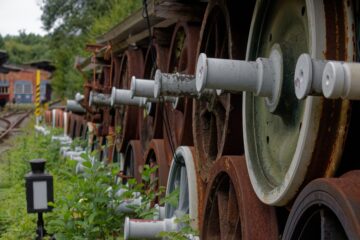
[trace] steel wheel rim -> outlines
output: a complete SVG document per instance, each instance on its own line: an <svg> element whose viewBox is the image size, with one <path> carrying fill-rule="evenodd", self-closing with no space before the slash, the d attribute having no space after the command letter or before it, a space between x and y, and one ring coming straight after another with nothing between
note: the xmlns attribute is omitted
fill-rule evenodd
<svg viewBox="0 0 360 240"><path fill-rule="evenodd" d="M170 53L168 61L167 72L171 73L175 73L177 72L187 74L194 74L195 68L196 50L199 34L199 29L197 25L184 22L179 22L175 27L172 38L170 49ZM165 147L168 154L171 159L175 151L178 146L183 145L189 146L193 145L193 140L192 132L187 131L187 129L192 128L192 99L186 98L178 98L178 102L175 109L172 103L165 103L165 109L168 121L164 127L165 135L164 133ZM169 144L171 140L172 145Z"/></svg>
<svg viewBox="0 0 360 240"><path fill-rule="evenodd" d="M308 184L298 197L295 202L290 213L283 235L283 239L300 239L298 240L308 239L309 235L313 239L324 239L324 237L329 237L329 239L359 239L360 233L359 224L360 226L360 218L358 214L360 201L359 188L360 181L359 176L360 172L356 170L347 173L339 178L328 178L318 179ZM316 236L313 235L315 229L316 231ZM311 233L309 230L313 230Z"/></svg>
<svg viewBox="0 0 360 240"><path fill-rule="evenodd" d="M190 219L192 220L190 224L194 229L198 229L198 205L199 201L198 186L198 179L194 162L192 150L190 147L181 146L176 150L175 155L170 168L166 191L166 195L168 195L178 188L180 188L179 191L178 206L175 207L168 203L165 203L165 217L168 218L177 217L181 217L186 214L189 214Z"/></svg>
<svg viewBox="0 0 360 240"><path fill-rule="evenodd" d="M243 119L245 154L252 184L258 197L264 202L268 204L281 206L286 204L292 199L307 176L307 180L326 174L332 176L339 162L342 150L340 146L343 142L345 137L345 131L333 133L335 135L324 148L329 148L328 159L324 156L319 162L323 161L323 166L319 166L319 172L315 173L313 169L315 153L320 151L318 135L325 134L319 122L326 120L325 110L332 111L339 119L334 119L336 127L343 128L348 124L348 116L341 113L348 111L349 106L345 103L327 101L321 98L309 97L305 100L301 101L296 100L293 84L293 72L298 55L302 52L310 52L313 58L323 58L323 53L329 47L323 31L326 27L325 15L326 9L321 1L311 1L307 0L301 2L275 2L266 1L258 2L252 24L252 28L248 46L247 59L252 60L259 56L266 57L274 43L279 43L283 53L284 82L281 102L285 103L276 110L275 114L268 113L264 100L247 93L244 94L243 103ZM266 22L263 31L257 28L264 18L258 16L264 16ZM271 27L276 25L280 32L275 32ZM276 15L270 12L276 8ZM330 144L335 150L330 150ZM290 47L295 45L297 49ZM269 11L267 15L263 12ZM257 48L257 44L262 47ZM279 27L280 22L283 26Z"/></svg>
<svg viewBox="0 0 360 240"><path fill-rule="evenodd" d="M216 161L211 170L211 178L207 187L206 194L206 201L204 205L203 220L201 231L201 239L270 239L278 239L277 220L274 208L266 205L259 201L252 189L246 168L246 162L243 156L224 156Z"/></svg>
<svg viewBox="0 0 360 240"><path fill-rule="evenodd" d="M241 95L222 94L220 97L214 91L213 95L207 99L202 101L194 101L193 106L193 137L199 168L202 169L201 176L206 182L209 177L208 172L214 161L224 155L235 155L243 153L242 130L239 126L241 117ZM253 9L252 3L246 4L242 4L241 15L240 19L229 6L233 5L233 8L239 4L237 1L219 1L210 1L205 13L200 35L200 42L198 50L198 54L205 52L209 57L228 58L244 58L246 46L246 41L240 41L241 38L247 38L249 28L241 23L250 20ZM241 43L235 47L235 42Z"/></svg>
<svg viewBox="0 0 360 240"><path fill-rule="evenodd" d="M139 184L142 180L141 175L141 171L140 171L143 167L143 158L141 149L141 145L139 140L133 140L129 142L129 143L126 150L124 162L124 166L123 170L124 174L127 178L135 178ZM123 180L125 180L124 184L126 183L126 179Z"/></svg>
<svg viewBox="0 0 360 240"><path fill-rule="evenodd" d="M120 109L116 109L115 124L115 128L121 128L120 133L116 133L119 144L120 149L123 153L125 150L129 140L138 139L138 135L139 129L137 129L138 107L132 106L120 106ZM143 56L141 50L137 49L132 50L127 50L123 57L121 64L120 81L120 85L122 89L130 89L131 78L132 76L141 77L143 73Z"/></svg>
<svg viewBox="0 0 360 240"><path fill-rule="evenodd" d="M160 103L151 103L151 107L153 110L151 113L147 114L143 111L139 110L140 134L140 138L143 149L146 150L148 147L150 142L153 138L158 139L163 137L162 123L163 105ZM156 42L148 48L145 60L144 79L154 79L157 66L161 70L165 69L163 61L167 58L167 48L159 46ZM155 53L155 59L153 59L154 56L151 55Z"/></svg>
<svg viewBox="0 0 360 240"><path fill-rule="evenodd" d="M151 181L155 180L155 178L158 182L157 186L161 186L165 187L167 183L169 168L167 157L164 150L164 140L160 139L152 139L144 156L145 156L146 161L145 162L151 167L158 166L157 170L152 177Z"/></svg>

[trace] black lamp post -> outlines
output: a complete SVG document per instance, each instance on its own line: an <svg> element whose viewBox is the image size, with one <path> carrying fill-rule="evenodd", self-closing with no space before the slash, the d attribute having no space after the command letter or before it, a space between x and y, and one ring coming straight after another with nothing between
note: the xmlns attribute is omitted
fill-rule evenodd
<svg viewBox="0 0 360 240"><path fill-rule="evenodd" d="M46 160L42 159L36 159L30 161L31 168L31 172L26 175L25 179L27 207L27 213L38 213L37 230L36 230L38 237L35 239L40 240L46 235L46 231L44 227L44 223L42 213L51 211L52 207L47 204L54 201L53 194L53 178L51 175L44 172Z"/></svg>

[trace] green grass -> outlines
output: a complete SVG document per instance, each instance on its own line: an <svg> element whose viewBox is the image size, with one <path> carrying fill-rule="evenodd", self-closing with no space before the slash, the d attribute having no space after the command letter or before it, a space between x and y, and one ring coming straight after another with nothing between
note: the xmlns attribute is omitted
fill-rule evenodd
<svg viewBox="0 0 360 240"><path fill-rule="evenodd" d="M24 175L30 171L29 160L37 158L45 158L47 161L47 168L51 173L53 168L60 165L60 159L58 154L59 146L55 143L50 143L50 137L38 136L33 129L34 122L32 119L27 126L23 128L23 133L10 140L11 148L0 156L0 239L8 240L15 239L34 239L36 226L36 215L26 213L26 200L24 182ZM56 181L54 185L63 184L61 181ZM54 178L59 179L55 175Z"/></svg>

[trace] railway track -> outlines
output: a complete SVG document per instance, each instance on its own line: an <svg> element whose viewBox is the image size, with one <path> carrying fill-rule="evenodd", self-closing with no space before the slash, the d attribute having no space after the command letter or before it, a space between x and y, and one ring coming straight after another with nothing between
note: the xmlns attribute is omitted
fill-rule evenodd
<svg viewBox="0 0 360 240"><path fill-rule="evenodd" d="M7 136L8 136L10 132L14 130L15 128L19 126L24 119L29 116L29 115L32 111L30 110L28 111L19 111L7 113L4 115L0 117L0 140L2 140Z"/></svg>
<svg viewBox="0 0 360 240"><path fill-rule="evenodd" d="M99 38L99 44L86 47L99 62L86 61L77 67L84 71L95 66L96 70L86 75L82 99L68 105L68 111L58 109L46 113L47 123L64 128L71 137L88 137L90 147L101 149L99 160L114 161L125 159L123 175L125 181L130 177L141 181L140 172L144 164L158 165L159 185L166 186L169 193L176 188L180 188L179 209L164 206L167 224L179 212L188 214L195 220L192 227L200 231L201 239L323 239L360 239L358 179L357 139L360 133L358 124L360 117L358 77L360 73L358 45L360 37L359 1L273 0L244 1L226 0L192 1L148 1L149 12L144 21L142 9ZM127 220L127 230L134 230L141 221ZM150 30L146 21L148 17Z"/></svg>

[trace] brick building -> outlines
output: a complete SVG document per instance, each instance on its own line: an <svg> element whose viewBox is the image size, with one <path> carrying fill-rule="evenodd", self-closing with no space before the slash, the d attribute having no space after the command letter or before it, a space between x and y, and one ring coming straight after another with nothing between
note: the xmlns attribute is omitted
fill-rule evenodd
<svg viewBox="0 0 360 240"><path fill-rule="evenodd" d="M36 68L25 66L27 67L22 66L15 71L11 71L8 73L0 73L0 94L4 94L7 86L8 88L9 100L14 102L14 98L17 103L32 103L35 101L36 83ZM47 71L41 70L41 99L50 99L50 81L51 73Z"/></svg>

